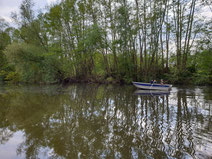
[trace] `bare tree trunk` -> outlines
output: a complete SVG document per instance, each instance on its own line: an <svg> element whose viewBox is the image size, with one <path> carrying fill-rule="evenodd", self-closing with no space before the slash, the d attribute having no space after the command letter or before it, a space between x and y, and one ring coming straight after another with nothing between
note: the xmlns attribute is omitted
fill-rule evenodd
<svg viewBox="0 0 212 159"><path fill-rule="evenodd" d="M141 38L140 25L139 11L138 0L135 0L136 6L136 15L137 25L138 31L139 43L140 57L140 73L142 73L143 58L143 43Z"/></svg>
<svg viewBox="0 0 212 159"><path fill-rule="evenodd" d="M163 35L162 30L161 28L160 40L161 44L161 50L162 58L161 56L162 60L161 62L163 63L161 63L162 67L163 70L164 68L164 55L163 46L163 42L162 35L163 37L162 33Z"/></svg>
<svg viewBox="0 0 212 159"><path fill-rule="evenodd" d="M109 0L108 6L109 8L109 16L111 28L112 40L111 42L112 46L113 59L114 59L113 69L117 74L118 72L118 61L116 51L116 47L114 43L115 39L116 41L116 36L115 25L113 21L114 20L113 17L112 8L112 4L111 0Z"/></svg>
<svg viewBox="0 0 212 159"><path fill-rule="evenodd" d="M169 13L167 8L166 22L166 70L168 70L169 60L169 45L170 31L170 26L168 16L169 16L168 13ZM169 7L169 4L168 5Z"/></svg>
<svg viewBox="0 0 212 159"><path fill-rule="evenodd" d="M143 40L144 46L144 51L145 65L145 76L147 76L147 47L146 36L147 32L146 28L147 30L146 23L146 0L144 0L144 16L143 14L144 18L143 16L144 20L144 36Z"/></svg>
<svg viewBox="0 0 212 159"><path fill-rule="evenodd" d="M192 0L191 8L189 18L187 29L188 38L187 38L184 40L188 42L186 43L185 44L186 49L184 48L185 50L184 55L185 53L184 62L184 66L186 66L187 62L187 57L189 52L190 52L189 48L190 49L189 47L190 43L192 28L193 22L194 17L193 19L194 15L195 7L196 0Z"/></svg>

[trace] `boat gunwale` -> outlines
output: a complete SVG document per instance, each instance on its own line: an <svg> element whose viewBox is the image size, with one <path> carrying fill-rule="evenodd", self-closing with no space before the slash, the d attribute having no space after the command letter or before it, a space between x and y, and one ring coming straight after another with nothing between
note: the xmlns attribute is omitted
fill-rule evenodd
<svg viewBox="0 0 212 159"><path fill-rule="evenodd" d="M133 84L142 86L151 87L162 87L169 88L173 86L171 85L167 84L161 85L163 84L156 84L152 83L154 84L148 83L136 82L132 82Z"/></svg>

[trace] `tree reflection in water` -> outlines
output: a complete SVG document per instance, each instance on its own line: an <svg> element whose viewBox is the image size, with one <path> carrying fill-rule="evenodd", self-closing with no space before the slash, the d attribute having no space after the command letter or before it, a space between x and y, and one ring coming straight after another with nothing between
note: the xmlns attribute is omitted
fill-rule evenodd
<svg viewBox="0 0 212 159"><path fill-rule="evenodd" d="M184 158L188 157L192 158L199 157L209 158L212 153L210 149L212 145L211 114L206 113L211 110L202 109L202 105L194 98L197 94L188 94L186 89L177 91L177 94L149 95L137 95L133 94L134 88L130 86L126 86L86 85L72 85L66 88L58 86L32 87L26 87L6 88L5 92L0 94L0 144L6 143L11 138L13 133L22 130L24 135L24 140L17 148L17 154L25 154L25 158L38 158L40 151L45 148L49 148L48 157L57 158L171 158Z"/></svg>

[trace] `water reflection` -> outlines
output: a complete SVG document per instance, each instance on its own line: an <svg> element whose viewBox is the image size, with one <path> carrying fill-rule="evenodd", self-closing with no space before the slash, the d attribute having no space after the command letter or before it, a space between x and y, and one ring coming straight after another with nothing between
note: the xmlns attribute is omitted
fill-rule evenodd
<svg viewBox="0 0 212 159"><path fill-rule="evenodd" d="M170 93L170 91L155 90L148 90L138 89L133 93L137 95L148 96L160 96L169 95Z"/></svg>
<svg viewBox="0 0 212 159"><path fill-rule="evenodd" d="M83 85L72 85L66 88L58 86L47 86L43 87L35 86L25 87L21 86L13 87L15 86L0 88L0 142L1 146L9 141L16 132L22 131L23 135L23 141L16 147L17 155L22 155L27 158L202 158L209 158L212 154L212 136L211 113L211 96L206 95L207 99L204 98L205 94L202 89L175 89L169 94L156 95L140 94L135 95L133 87L129 86Z"/></svg>

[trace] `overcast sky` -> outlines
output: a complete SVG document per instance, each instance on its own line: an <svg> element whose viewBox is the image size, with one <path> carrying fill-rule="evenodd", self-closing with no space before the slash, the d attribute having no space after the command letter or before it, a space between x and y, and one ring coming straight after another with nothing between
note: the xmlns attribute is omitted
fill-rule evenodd
<svg viewBox="0 0 212 159"><path fill-rule="evenodd" d="M18 12L19 10L20 5L22 1L23 0L0 0L0 17L4 18L6 21L11 22L10 16L11 14L11 12ZM49 4L57 2L59 0L33 0L34 4L35 2L35 7L33 7L37 10L39 10L45 8L45 6L49 5Z"/></svg>

